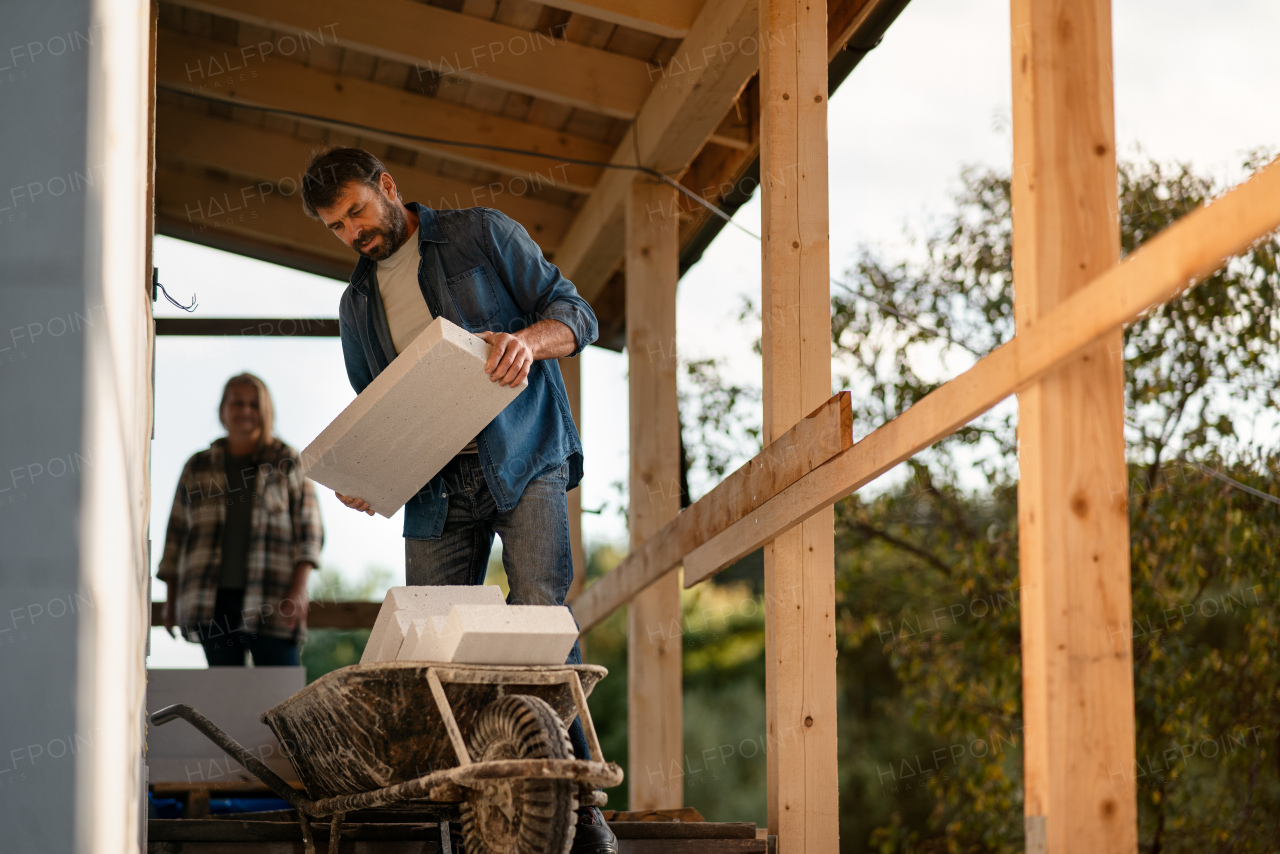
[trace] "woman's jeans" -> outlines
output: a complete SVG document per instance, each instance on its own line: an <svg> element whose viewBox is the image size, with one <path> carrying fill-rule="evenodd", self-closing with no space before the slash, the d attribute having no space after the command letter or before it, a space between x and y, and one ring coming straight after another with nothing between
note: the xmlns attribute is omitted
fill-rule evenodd
<svg viewBox="0 0 1280 854"><path fill-rule="evenodd" d="M276 666L298 666L300 661L299 648L296 640L234 630L230 627L240 625L244 591L239 589L219 588L215 599L214 622L201 627L201 641L209 666L245 666L246 652L251 653L255 667Z"/></svg>
<svg viewBox="0 0 1280 854"><path fill-rule="evenodd" d="M485 480L477 454L458 454L443 471L448 499L448 511L442 536L431 540L406 539L406 581L408 585L483 585L495 533L503 540L502 558L509 586L508 604L528 605L563 605L574 576L569 535L567 495L568 470L566 464L529 482L515 507L506 513L499 512ZM575 757L591 759L581 722L576 719L568 729ZM575 642L566 663L581 664L579 644Z"/></svg>

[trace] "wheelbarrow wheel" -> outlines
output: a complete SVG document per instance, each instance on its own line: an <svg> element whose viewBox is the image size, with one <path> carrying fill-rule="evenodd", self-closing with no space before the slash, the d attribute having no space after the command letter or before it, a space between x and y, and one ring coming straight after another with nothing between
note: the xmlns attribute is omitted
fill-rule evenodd
<svg viewBox="0 0 1280 854"><path fill-rule="evenodd" d="M462 827L466 854L567 854L573 841L577 817L577 784L570 780L523 779L509 781L495 780L480 788L470 789L462 808ZM508 695L491 702L480 714L470 736L467 748L474 762L514 759L573 759L573 753L565 727L551 707L541 699L526 695Z"/></svg>

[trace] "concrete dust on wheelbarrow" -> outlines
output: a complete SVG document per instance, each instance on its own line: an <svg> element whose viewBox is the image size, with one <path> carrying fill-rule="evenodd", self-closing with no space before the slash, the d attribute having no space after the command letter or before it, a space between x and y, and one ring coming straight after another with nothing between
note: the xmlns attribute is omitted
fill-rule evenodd
<svg viewBox="0 0 1280 854"><path fill-rule="evenodd" d="M624 776L617 764L605 762L587 704L588 694L608 671L596 665L524 667L388 662L350 666L327 674L261 716L283 746L305 790L298 792L196 710L178 703L153 714L150 721L157 726L182 717L293 807L306 854L316 852L312 820L330 820L329 854L337 854L346 814L362 810L411 807L432 810L438 817L438 839L442 852L451 850L449 822L460 822L466 854L566 854L573 841L579 805L604 805L602 789L619 785ZM580 716L594 760L573 759L566 726Z"/></svg>

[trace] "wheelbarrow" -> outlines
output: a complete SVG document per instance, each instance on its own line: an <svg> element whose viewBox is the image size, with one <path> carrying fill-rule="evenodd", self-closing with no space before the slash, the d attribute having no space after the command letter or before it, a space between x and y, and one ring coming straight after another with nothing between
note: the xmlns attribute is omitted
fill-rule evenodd
<svg viewBox="0 0 1280 854"><path fill-rule="evenodd" d="M330 818L329 853L337 854L344 815L357 810L409 805L432 812L439 818L441 854L453 854L448 821L460 820L466 854L567 854L574 836L578 805L605 805L600 789L619 785L624 774L616 764L604 761L585 698L608 671L596 665L504 666L389 662L349 666L327 674L260 716L276 736L305 789L305 795L289 785L251 753L189 705L173 704L149 716L156 727L178 718L186 720L298 811L306 854L316 854L311 819ZM566 729L576 716L581 720L594 761L574 759Z"/></svg>

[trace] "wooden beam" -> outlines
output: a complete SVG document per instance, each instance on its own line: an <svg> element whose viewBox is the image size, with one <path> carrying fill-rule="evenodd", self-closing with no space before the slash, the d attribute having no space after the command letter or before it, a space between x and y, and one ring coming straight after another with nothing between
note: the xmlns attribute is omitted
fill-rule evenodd
<svg viewBox="0 0 1280 854"><path fill-rule="evenodd" d="M302 213L297 199L284 196L274 185L263 187L249 179L237 181L218 180L203 170L189 169L161 162L157 168L156 195L157 226L167 235L196 242L220 239L224 244L234 239L242 239L313 256L348 272L341 278L348 277L357 260L356 254L336 240Z"/></svg>
<svg viewBox="0 0 1280 854"><path fill-rule="evenodd" d="M680 512L680 441L677 403L676 292L678 277L678 227L674 188L654 182L638 181L633 183L626 208L627 338L630 427L629 525L632 550L654 536ZM678 577L670 574L632 599L628 615L628 728L630 809L634 810L670 809L683 806L682 647L680 585Z"/></svg>
<svg viewBox="0 0 1280 854"><path fill-rule="evenodd" d="M1280 163L1278 159L1223 197L1183 217L1122 262L1099 277L956 378L933 391L902 414L856 443L853 447L785 489L687 555L683 561L686 587L706 579L799 523L870 482L1044 376L1099 339L1177 296L1258 240L1280 227Z"/></svg>
<svg viewBox="0 0 1280 854"><path fill-rule="evenodd" d="M340 333L338 318L219 318L197 317L161 317L155 319L155 335L184 336L321 337L338 337Z"/></svg>
<svg viewBox="0 0 1280 854"><path fill-rule="evenodd" d="M765 441L770 441L786 432L831 394L831 362L827 121L827 6L802 0L760 0L760 55L762 291L762 342ZM827 507L763 547L766 604L767 827L783 851L835 854L839 849L833 509Z"/></svg>
<svg viewBox="0 0 1280 854"><path fill-rule="evenodd" d="M158 84L166 89L234 103L290 110L344 122L408 134L531 150L558 158L606 161L612 150L610 146L547 128L460 106L433 98L267 56L254 45L238 49L226 44L164 29L159 36ZM558 160L411 140L389 133L361 130L360 135L445 158L584 193L597 182L601 169ZM317 124L353 131L348 127L318 120Z"/></svg>
<svg viewBox="0 0 1280 854"><path fill-rule="evenodd" d="M612 154L611 162L620 165L642 165L666 173L681 173L722 120L726 110L759 65L756 0L708 0L670 63L654 71L654 88L639 113L632 131ZM574 220L557 255L557 264L587 299L592 299L613 274L624 251L624 205L635 173L611 169L603 175Z"/></svg>
<svg viewBox="0 0 1280 854"><path fill-rule="evenodd" d="M702 0L551 0L544 5L584 15L596 19L669 38L685 38L703 4Z"/></svg>
<svg viewBox="0 0 1280 854"><path fill-rule="evenodd" d="M1020 473L1018 503L1024 738L1024 810L1027 848L1055 854L1076 851L1123 854L1138 850L1137 815L1132 644L1114 641L1113 626L1131 626L1130 549L1124 428L1123 330L1114 327L1019 395L1018 441ZM1012 182L1014 295L1017 335L1035 330L1059 304L1120 261L1110 0L1012 0L1013 158Z"/></svg>
<svg viewBox="0 0 1280 854"><path fill-rule="evenodd" d="M157 216L156 221L156 233L162 235L300 271L341 281L347 281L354 267L352 262L303 248L298 248L262 239L262 234L221 229L200 229L182 217Z"/></svg>
<svg viewBox="0 0 1280 854"><path fill-rule="evenodd" d="M580 485L568 493L570 541L573 564L573 578L567 598L572 605L581 594L586 580L586 557L582 534L582 489ZM560 358L558 362L568 398L572 417L580 438L582 434L581 399L581 356L571 358Z"/></svg>
<svg viewBox="0 0 1280 854"><path fill-rule="evenodd" d="M755 189L759 172L758 82L754 79L744 87L718 131L707 141L719 144L704 146L680 180L684 185L732 215L750 198ZM882 37L907 4L907 0L833 0L827 4L828 24L828 81L832 92ZM724 221L696 203L687 203L682 223L681 266L683 271L695 263L725 225ZM737 149L719 131L735 121L745 123L746 148Z"/></svg>
<svg viewBox="0 0 1280 854"><path fill-rule="evenodd" d="M856 49L869 50L879 41L887 27L907 5L907 0L845 0L845 2L833 2L829 4L828 32L828 57L831 62L841 50L851 46Z"/></svg>
<svg viewBox="0 0 1280 854"><path fill-rule="evenodd" d="M157 143L161 160L177 160L218 168L231 173L276 184L286 190L299 188L302 174L317 146L312 142L201 112L167 105L161 108ZM522 182L509 192L507 184L479 185L444 177L400 164L388 164L406 201L417 201L436 209L482 206L499 209L522 224L546 254L554 252L563 237L574 211L514 190L526 190ZM323 234L323 225L307 220ZM305 218L299 203L298 216Z"/></svg>
<svg viewBox="0 0 1280 854"><path fill-rule="evenodd" d="M628 555L615 569L592 584L575 604L575 614L584 633L645 588L679 566L683 557L753 511L780 492L852 446L852 412L849 392L839 392L699 499ZM686 586L690 586L686 567Z"/></svg>
<svg viewBox="0 0 1280 854"><path fill-rule="evenodd" d="M564 40L562 31L535 32L409 0L379 0L376 14L352 15L350 3L338 0L172 0L178 5L267 28L295 34L323 45L333 45L462 79L480 79L484 84L627 120L634 117L653 83L643 61L626 55L603 51Z"/></svg>
<svg viewBox="0 0 1280 854"><path fill-rule="evenodd" d="M310 601L308 608L307 623L309 629L341 629L346 630L366 628L372 628L382 602L339 601ZM150 626L163 626L163 602L151 602Z"/></svg>

